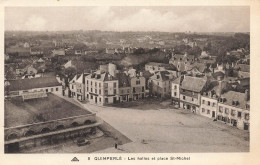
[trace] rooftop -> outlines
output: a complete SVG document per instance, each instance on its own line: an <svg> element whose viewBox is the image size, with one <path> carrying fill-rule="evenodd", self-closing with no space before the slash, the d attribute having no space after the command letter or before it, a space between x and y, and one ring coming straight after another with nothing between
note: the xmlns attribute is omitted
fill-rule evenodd
<svg viewBox="0 0 260 165"><path fill-rule="evenodd" d="M57 81L56 77L52 76L54 77L43 77L28 79L24 79L14 80L10 81L10 85L9 90L12 91L26 90L30 89L39 88L47 87L58 86L62 85Z"/></svg>
<svg viewBox="0 0 260 165"><path fill-rule="evenodd" d="M4 102L5 108L5 112L4 116L5 120L5 127L12 127L29 124L54 120L70 117L88 114L90 114L90 112L68 101L53 94L49 93L48 96L49 97L27 100L23 102L22 97L16 97Z"/></svg>
<svg viewBox="0 0 260 165"><path fill-rule="evenodd" d="M238 101L238 105L235 106L237 107L244 109L245 109L247 103L249 103L248 99L247 101L246 99L246 95L247 94L238 92L232 91L228 91L228 92L223 94L221 97L226 99L227 100L223 103L231 106L234 106L233 103L233 101Z"/></svg>
<svg viewBox="0 0 260 165"><path fill-rule="evenodd" d="M201 92L204 87L206 84L206 80L201 78L195 77L185 76L183 82L182 80L182 84L181 88L187 90L197 92Z"/></svg>

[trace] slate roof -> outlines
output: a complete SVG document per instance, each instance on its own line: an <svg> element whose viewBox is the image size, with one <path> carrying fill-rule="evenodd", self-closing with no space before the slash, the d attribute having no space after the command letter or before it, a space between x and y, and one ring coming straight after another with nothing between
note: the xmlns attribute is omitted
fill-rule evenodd
<svg viewBox="0 0 260 165"><path fill-rule="evenodd" d="M191 65L193 67L191 68L196 68L199 72L204 73L204 72L207 67L204 63L196 63L198 62L195 63Z"/></svg>
<svg viewBox="0 0 260 165"><path fill-rule="evenodd" d="M159 72L154 72L156 73L152 76L150 78L154 80L165 81L170 80L169 76L167 75L171 75L171 73L167 71L157 71Z"/></svg>
<svg viewBox="0 0 260 165"><path fill-rule="evenodd" d="M245 109L246 105L248 101L245 99L246 95L247 94L233 91L227 91L229 92L225 93L220 97L225 98L226 98L226 101L223 103L231 106L233 106L238 107L244 109ZM237 101L239 102L237 106L233 105L232 103L233 101Z"/></svg>
<svg viewBox="0 0 260 165"><path fill-rule="evenodd" d="M152 74L148 71L141 71L143 72L143 76L147 79L148 79L154 74Z"/></svg>
<svg viewBox="0 0 260 165"><path fill-rule="evenodd" d="M182 82L181 88L187 90L197 92L201 92L204 87L206 84L206 80L201 78L195 77L185 76L184 80Z"/></svg>
<svg viewBox="0 0 260 165"><path fill-rule="evenodd" d="M86 77L90 79L94 79L102 81L108 81L119 80L117 78L113 76L108 73L104 72L106 73L99 73L99 71L96 72L91 74L87 76ZM109 77L110 75L110 79Z"/></svg>
<svg viewBox="0 0 260 165"><path fill-rule="evenodd" d="M9 90L12 91L27 90L37 88L49 87L56 86L60 86L61 84L57 81L56 77L38 77L40 78L24 79L14 80L10 81L10 85Z"/></svg>
<svg viewBox="0 0 260 165"><path fill-rule="evenodd" d="M179 84L180 86L182 79L181 75L180 77L176 78L173 82L175 84Z"/></svg>

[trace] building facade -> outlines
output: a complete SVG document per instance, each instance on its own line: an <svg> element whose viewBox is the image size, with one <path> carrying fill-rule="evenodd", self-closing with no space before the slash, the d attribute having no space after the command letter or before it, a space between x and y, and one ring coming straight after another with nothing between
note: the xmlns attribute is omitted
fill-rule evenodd
<svg viewBox="0 0 260 165"><path fill-rule="evenodd" d="M249 95L247 90L245 93L243 93L232 91L227 91L229 92L223 94L218 100L218 106L217 119L220 121L224 122L229 125L236 127L239 129L245 130L249 130L250 128L250 123L249 116L250 112Z"/></svg>

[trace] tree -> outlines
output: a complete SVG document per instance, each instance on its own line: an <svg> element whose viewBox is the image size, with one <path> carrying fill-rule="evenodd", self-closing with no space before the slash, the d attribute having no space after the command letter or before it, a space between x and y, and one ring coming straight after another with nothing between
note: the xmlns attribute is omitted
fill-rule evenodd
<svg viewBox="0 0 260 165"><path fill-rule="evenodd" d="M67 78L71 79L75 76L76 72L76 68L72 67L69 67L64 70L64 74Z"/></svg>

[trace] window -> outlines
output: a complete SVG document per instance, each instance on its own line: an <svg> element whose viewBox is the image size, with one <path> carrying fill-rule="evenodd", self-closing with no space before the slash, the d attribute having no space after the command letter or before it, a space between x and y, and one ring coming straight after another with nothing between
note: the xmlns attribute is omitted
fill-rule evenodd
<svg viewBox="0 0 260 165"><path fill-rule="evenodd" d="M99 94L101 94L101 89L99 89Z"/></svg>
<svg viewBox="0 0 260 165"><path fill-rule="evenodd" d="M247 112L245 115L245 120L249 120L249 114Z"/></svg>
<svg viewBox="0 0 260 165"><path fill-rule="evenodd" d="M92 82L91 80L91 84L92 86Z"/></svg>
<svg viewBox="0 0 260 165"><path fill-rule="evenodd" d="M166 92L166 88L164 88L164 92Z"/></svg>
<svg viewBox="0 0 260 165"><path fill-rule="evenodd" d="M210 101L208 101L208 106L210 106Z"/></svg>
<svg viewBox="0 0 260 165"><path fill-rule="evenodd" d="M227 108L225 108L225 113L228 114L229 113L229 109Z"/></svg>
<svg viewBox="0 0 260 165"><path fill-rule="evenodd" d="M183 96L183 100L185 100L185 96Z"/></svg>
<svg viewBox="0 0 260 165"><path fill-rule="evenodd" d="M99 98L99 102L101 102L101 98Z"/></svg>
<svg viewBox="0 0 260 165"><path fill-rule="evenodd" d="M159 82L157 82L158 87L159 86Z"/></svg>
<svg viewBox="0 0 260 165"><path fill-rule="evenodd" d="M234 116L235 116L235 110L232 110L231 108L231 115Z"/></svg>
<svg viewBox="0 0 260 165"><path fill-rule="evenodd" d="M142 88L142 92L144 92L144 85Z"/></svg>
<svg viewBox="0 0 260 165"><path fill-rule="evenodd" d="M58 91L58 88L56 88L56 91Z"/></svg>
<svg viewBox="0 0 260 165"><path fill-rule="evenodd" d="M205 104L205 100L202 100L202 104Z"/></svg>
<svg viewBox="0 0 260 165"><path fill-rule="evenodd" d="M241 112L238 112L237 117L240 118L241 118L242 114Z"/></svg>
<svg viewBox="0 0 260 165"><path fill-rule="evenodd" d="M174 96L177 96L177 94L178 93L174 92Z"/></svg>
<svg viewBox="0 0 260 165"><path fill-rule="evenodd" d="M53 92L53 88L51 88L51 92Z"/></svg>
<svg viewBox="0 0 260 165"><path fill-rule="evenodd" d="M194 101L194 98L192 98L192 101Z"/></svg>
<svg viewBox="0 0 260 165"><path fill-rule="evenodd" d="M106 90L104 92L106 96L108 94L108 90Z"/></svg>
<svg viewBox="0 0 260 165"><path fill-rule="evenodd" d="M46 92L48 92L48 89L46 89Z"/></svg>
<svg viewBox="0 0 260 165"><path fill-rule="evenodd" d="M105 98L105 103L108 103L108 98Z"/></svg>
<svg viewBox="0 0 260 165"><path fill-rule="evenodd" d="M97 89L95 89L95 93L97 93Z"/></svg>
<svg viewBox="0 0 260 165"><path fill-rule="evenodd" d="M87 91L88 93L89 89L87 86Z"/></svg>
<svg viewBox="0 0 260 165"><path fill-rule="evenodd" d="M212 106L215 107L215 103L212 103Z"/></svg>
<svg viewBox="0 0 260 165"><path fill-rule="evenodd" d="M101 83L99 83L99 87L101 87Z"/></svg>
<svg viewBox="0 0 260 165"><path fill-rule="evenodd" d="M108 83L104 83L104 87L107 88L108 87Z"/></svg>
<svg viewBox="0 0 260 165"><path fill-rule="evenodd" d="M175 84L174 89L177 89L177 85L176 86Z"/></svg>
<svg viewBox="0 0 260 165"><path fill-rule="evenodd" d="M97 87L97 82L95 82L95 87Z"/></svg>
<svg viewBox="0 0 260 165"><path fill-rule="evenodd" d="M89 95L92 97L89 98L93 99L93 95Z"/></svg>
<svg viewBox="0 0 260 165"><path fill-rule="evenodd" d="M203 107L202 110L203 114L205 111L205 109Z"/></svg>
<svg viewBox="0 0 260 165"><path fill-rule="evenodd" d="M222 113L223 111L223 107L219 106L219 112Z"/></svg>
<svg viewBox="0 0 260 165"><path fill-rule="evenodd" d="M116 88L116 82L114 82L113 85L114 88Z"/></svg>
<svg viewBox="0 0 260 165"><path fill-rule="evenodd" d="M207 110L207 114L210 114L210 110Z"/></svg>
<svg viewBox="0 0 260 165"><path fill-rule="evenodd" d="M88 85L88 81L87 79L87 83Z"/></svg>
<svg viewBox="0 0 260 165"><path fill-rule="evenodd" d="M115 88L113 92L114 94L115 96L116 94L116 90Z"/></svg>
<svg viewBox="0 0 260 165"><path fill-rule="evenodd" d="M140 80L137 80L136 83L136 85L139 85L140 84Z"/></svg>
<svg viewBox="0 0 260 165"><path fill-rule="evenodd" d="M127 93L130 93L130 91L131 90L127 89Z"/></svg>
<svg viewBox="0 0 260 165"><path fill-rule="evenodd" d="M72 84L72 89L74 89L74 86Z"/></svg>
<svg viewBox="0 0 260 165"><path fill-rule="evenodd" d="M134 86L133 89L133 93L137 92L136 91Z"/></svg>

